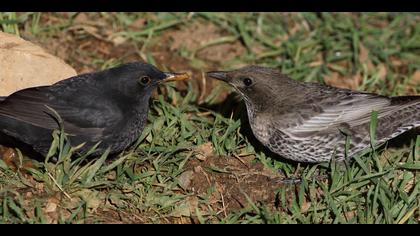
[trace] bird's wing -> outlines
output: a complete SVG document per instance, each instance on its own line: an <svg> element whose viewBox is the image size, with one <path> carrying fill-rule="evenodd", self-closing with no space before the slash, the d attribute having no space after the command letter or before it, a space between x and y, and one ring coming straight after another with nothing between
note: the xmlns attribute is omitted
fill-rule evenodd
<svg viewBox="0 0 420 236"><path fill-rule="evenodd" d="M6 97L0 96L0 102L4 100L5 100Z"/></svg>
<svg viewBox="0 0 420 236"><path fill-rule="evenodd" d="M111 109L113 104L106 104L106 101L96 99L92 96L88 98L79 95L79 93L72 95L68 93L53 93L46 87L39 87L22 90L11 95L0 103L0 116L5 116L39 127L52 130L59 128L56 114L49 108L51 108L57 113L62 120L65 132L74 135L80 134L94 136L100 136L106 126L114 124L123 115L116 109Z"/></svg>
<svg viewBox="0 0 420 236"><path fill-rule="evenodd" d="M378 118L386 116L396 111L399 108L396 106L392 106L390 98L361 93L354 93L350 95L346 94L345 95L326 99L311 106L311 109L301 111L300 121L296 126L290 127L284 130L287 133L296 137L302 137L314 134L315 133L335 129L342 127L353 127L370 122L372 111L378 111ZM305 116L301 114L306 112Z"/></svg>

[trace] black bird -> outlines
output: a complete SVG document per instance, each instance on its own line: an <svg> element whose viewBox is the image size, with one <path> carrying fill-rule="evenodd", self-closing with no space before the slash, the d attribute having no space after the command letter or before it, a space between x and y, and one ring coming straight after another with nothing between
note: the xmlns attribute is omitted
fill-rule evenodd
<svg viewBox="0 0 420 236"><path fill-rule="evenodd" d="M371 145L369 129L372 111L377 111L378 115L376 138L378 146L404 132L420 125L420 96L389 97L343 89L336 88L314 83L304 83L293 80L274 69L256 66L248 66L237 70L208 72L207 77L223 80L235 88L245 101L251 129L258 140L273 152L285 158L301 162L321 162L328 161L335 155L336 160L343 160L347 157L350 158L369 150ZM350 142L347 156L345 151L346 139Z"/></svg>
<svg viewBox="0 0 420 236"><path fill-rule="evenodd" d="M0 99L0 142L11 139L30 147L36 152L44 156L47 154L52 141L52 131L63 127L68 136L72 146L86 143L79 151L79 154L87 151L100 141L97 154L102 153L108 146L113 154L122 151L135 141L141 133L147 121L147 115L149 108L149 102L153 89L163 82L188 79L188 75L162 72L152 65L140 62L133 62L99 72L80 75L63 80L52 85L30 88L18 91L5 98ZM62 121L59 126L60 117Z"/></svg>

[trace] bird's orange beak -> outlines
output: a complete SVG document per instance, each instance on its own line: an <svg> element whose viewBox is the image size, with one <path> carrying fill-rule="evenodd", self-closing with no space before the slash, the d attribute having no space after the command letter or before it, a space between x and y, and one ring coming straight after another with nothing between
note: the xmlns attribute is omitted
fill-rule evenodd
<svg viewBox="0 0 420 236"><path fill-rule="evenodd" d="M175 73L165 72L166 78L163 79L158 82L161 83L162 83L174 81L180 81L189 79L189 75L186 73Z"/></svg>

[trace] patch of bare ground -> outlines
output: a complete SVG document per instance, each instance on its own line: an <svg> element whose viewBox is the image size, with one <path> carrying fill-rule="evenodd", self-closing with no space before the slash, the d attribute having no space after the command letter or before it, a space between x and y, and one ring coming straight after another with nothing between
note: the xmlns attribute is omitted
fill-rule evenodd
<svg viewBox="0 0 420 236"><path fill-rule="evenodd" d="M194 23L180 30L166 33L171 40L170 49L172 51L177 51L182 49L186 49L190 51L195 52L195 56L200 59L212 62L216 64L220 64L224 61L233 59L238 56L245 54L246 48L237 39L232 42L228 41L223 43L213 43L217 40L227 36L225 32L213 24L207 23L194 22Z"/></svg>
<svg viewBox="0 0 420 236"><path fill-rule="evenodd" d="M278 172L269 169L259 162L254 162L254 155L238 157L240 156L222 156L212 155L209 151L211 144L204 144L198 147L201 151L192 159L186 164L185 171L179 178L180 184L184 189L194 194L190 200L190 205L197 207L204 214L209 211L208 205L212 206L214 211L225 216L228 214L250 206L250 200L257 205L262 204L272 210L278 210L278 199L277 194L279 189L286 188L286 192L294 191L298 188L293 185L286 185L281 182L286 178ZM210 202L203 205L196 201L203 198Z"/></svg>

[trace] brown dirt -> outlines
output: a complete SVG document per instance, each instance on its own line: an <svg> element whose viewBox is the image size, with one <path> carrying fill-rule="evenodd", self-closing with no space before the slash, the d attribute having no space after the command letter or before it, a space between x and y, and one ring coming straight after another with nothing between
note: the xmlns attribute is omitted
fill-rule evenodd
<svg viewBox="0 0 420 236"><path fill-rule="evenodd" d="M227 214L250 206L250 202L247 200L247 196L256 205L263 204L273 210L277 209L278 202L276 196L277 191L281 188L287 188L288 191L293 191L294 186L285 186L282 182L285 177L281 174L265 167L260 163L253 162L255 156L229 157L211 155L206 157L203 161L197 158L195 158L187 163L184 174L189 178L186 182L181 176L181 181L185 181L184 189L194 193L193 199L202 196L207 196L212 207L222 214ZM203 212L207 212L206 205L202 206L198 205Z"/></svg>
<svg viewBox="0 0 420 236"><path fill-rule="evenodd" d="M198 22L196 22L181 30L177 31L168 32L167 35L171 39L170 51L175 52L184 49L191 51L197 51L196 56L198 58L218 64L220 64L224 61L233 59L237 56L245 53L246 51L245 47L238 41L231 43L226 43L214 45L198 50L205 44L225 36L224 32L214 25L209 23L205 24Z"/></svg>

